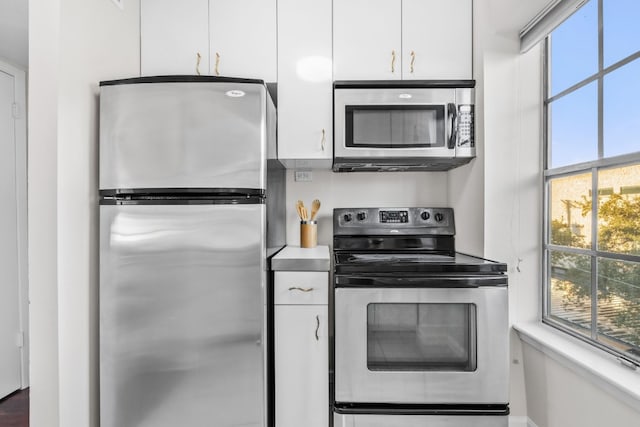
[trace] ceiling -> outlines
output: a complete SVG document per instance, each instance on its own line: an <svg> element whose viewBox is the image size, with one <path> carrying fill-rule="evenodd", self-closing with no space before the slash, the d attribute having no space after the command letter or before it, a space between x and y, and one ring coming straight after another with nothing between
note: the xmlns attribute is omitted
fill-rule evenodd
<svg viewBox="0 0 640 427"><path fill-rule="evenodd" d="M483 7L487 7L489 12L489 16L493 17L493 22L496 28L500 32L518 32L524 27L540 12L549 4L558 0L529 0L525 1L517 0L475 0Z"/></svg>
<svg viewBox="0 0 640 427"><path fill-rule="evenodd" d="M0 0L0 60L4 60L23 69L27 69L28 65L28 0Z"/></svg>

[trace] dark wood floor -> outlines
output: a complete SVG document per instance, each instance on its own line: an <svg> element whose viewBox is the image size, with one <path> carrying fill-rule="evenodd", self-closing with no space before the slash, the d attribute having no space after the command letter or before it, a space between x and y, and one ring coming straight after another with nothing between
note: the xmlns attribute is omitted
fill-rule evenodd
<svg viewBox="0 0 640 427"><path fill-rule="evenodd" d="M20 390L8 396L0 401L0 427L29 427L29 388L22 390Z"/></svg>

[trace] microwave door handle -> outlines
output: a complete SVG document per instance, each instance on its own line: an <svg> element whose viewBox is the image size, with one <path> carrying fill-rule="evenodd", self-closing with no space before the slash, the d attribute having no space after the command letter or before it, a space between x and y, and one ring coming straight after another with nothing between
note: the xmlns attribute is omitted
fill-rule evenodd
<svg viewBox="0 0 640 427"><path fill-rule="evenodd" d="M451 122L451 128L450 136L448 142L448 148L454 150L457 139L457 121L458 117L456 105L453 103L448 103L448 111Z"/></svg>

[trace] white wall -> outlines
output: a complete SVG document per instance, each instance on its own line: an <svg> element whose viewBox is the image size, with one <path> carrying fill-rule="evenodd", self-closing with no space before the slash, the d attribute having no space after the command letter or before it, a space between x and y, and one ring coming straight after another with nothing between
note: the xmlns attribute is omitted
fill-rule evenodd
<svg viewBox="0 0 640 427"><path fill-rule="evenodd" d="M28 68L28 6L29 2L25 0L2 0L0 3L0 58L23 69Z"/></svg>
<svg viewBox="0 0 640 427"><path fill-rule="evenodd" d="M540 147L538 109L534 107L527 115L522 112L528 98L535 103L540 97L538 87L540 71L538 64L539 51L531 52L525 57L518 54L518 43L500 50L503 41L499 40L494 46L495 50L487 49L484 54L485 114L485 216L484 220L485 238L485 257L502 260L508 263L510 291L509 305L511 323L526 319L531 320L536 318L539 306L540 260L539 256L541 196ZM521 364L512 364L511 377L512 410L517 415L527 410L524 401L523 376ZM512 360L519 361L520 346L516 336L512 334ZM524 81L528 82L525 88L521 87Z"/></svg>
<svg viewBox="0 0 640 427"><path fill-rule="evenodd" d="M523 55L519 53L518 28L508 17L522 15L523 3L506 0L476 0L476 54L481 55L483 95L482 106L484 117L482 135L484 142L484 255L489 258L504 260L509 264L510 305L510 322L535 321L541 317L541 297L542 181L542 49L540 45ZM620 426L640 425L640 414L595 385L526 344L520 342L516 334L512 332L511 349L511 409L514 416L526 415L539 427L599 427L603 425ZM539 1L539 9L545 4Z"/></svg>
<svg viewBox="0 0 640 427"><path fill-rule="evenodd" d="M123 11L109 0L31 0L30 103L30 202L30 236L31 260L32 376L31 426L85 427L98 425L98 213L97 196L98 84L100 80L128 77L139 75L139 0L127 0Z"/></svg>
<svg viewBox="0 0 640 427"><path fill-rule="evenodd" d="M619 427L640 426L640 407L633 408L622 402L551 358L527 344L523 344L526 379L526 388L528 399L528 415L538 427L600 427L604 426Z"/></svg>
<svg viewBox="0 0 640 427"><path fill-rule="evenodd" d="M359 207L403 207L418 206L441 207L447 206L447 174L443 172L432 172L336 173L326 170L314 170L312 182L294 182L294 171L290 170L287 173L287 244L299 246L299 221L294 204L298 199L302 200L309 210L312 199L318 198L322 204L318 216L318 243L332 246L332 235L333 231L332 218L334 208Z"/></svg>
<svg viewBox="0 0 640 427"><path fill-rule="evenodd" d="M58 427L59 409L58 354L57 229L57 154L58 108L57 103L59 18L60 0L29 0L29 36L30 44L29 61L31 68L29 75L28 92L29 111L28 116L28 210L29 250L30 348L31 352L30 367L30 425Z"/></svg>

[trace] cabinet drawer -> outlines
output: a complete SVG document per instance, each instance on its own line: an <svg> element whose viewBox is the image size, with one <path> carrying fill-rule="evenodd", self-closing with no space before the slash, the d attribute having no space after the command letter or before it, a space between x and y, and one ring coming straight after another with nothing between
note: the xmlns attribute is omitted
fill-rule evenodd
<svg viewBox="0 0 640 427"><path fill-rule="evenodd" d="M291 304L328 304L328 272L275 272L275 278L274 301L276 305Z"/></svg>

